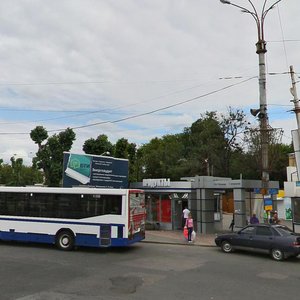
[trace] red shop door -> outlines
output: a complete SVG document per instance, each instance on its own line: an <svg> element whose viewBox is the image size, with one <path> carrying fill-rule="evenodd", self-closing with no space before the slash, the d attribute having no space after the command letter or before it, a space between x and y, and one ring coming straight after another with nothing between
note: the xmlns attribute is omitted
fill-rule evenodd
<svg viewBox="0 0 300 300"><path fill-rule="evenodd" d="M161 222L166 223L170 223L171 221L171 200L169 199L162 199L161 202Z"/></svg>

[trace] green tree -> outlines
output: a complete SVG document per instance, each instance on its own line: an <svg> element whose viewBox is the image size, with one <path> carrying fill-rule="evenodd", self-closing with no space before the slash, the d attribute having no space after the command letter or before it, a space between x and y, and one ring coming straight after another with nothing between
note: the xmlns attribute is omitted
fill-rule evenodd
<svg viewBox="0 0 300 300"><path fill-rule="evenodd" d="M42 142L46 140L48 137L48 133L46 129L42 126L38 126L33 130L31 131L30 136L33 141L37 144L39 148L42 147Z"/></svg>
<svg viewBox="0 0 300 300"><path fill-rule="evenodd" d="M37 183L43 183L43 178L42 173L38 170L32 167L23 165L23 159L17 157L17 160L14 156L10 158L11 165L7 164L3 164L3 161L0 165L0 182L2 185L15 186L20 186L33 185Z"/></svg>
<svg viewBox="0 0 300 300"><path fill-rule="evenodd" d="M184 129L183 133L172 135L167 135L161 138L157 138L153 139L142 147L143 177L168 177L174 180L178 180L182 177L200 175L229 176L236 171L234 167L238 165L238 160L243 154L243 134L250 124L246 121L246 117L242 110L235 110L230 107L227 114L218 114L215 112L206 112L195 122L191 126ZM236 163L232 162L235 158Z"/></svg>
<svg viewBox="0 0 300 300"><path fill-rule="evenodd" d="M185 150L190 167L190 171L188 176L203 175L207 175L224 176L224 167L222 164L222 159L226 145L226 140L218 119L216 112L206 112L206 114L202 115L200 119L193 123L190 128L185 128L184 133L184 138Z"/></svg>
<svg viewBox="0 0 300 300"><path fill-rule="evenodd" d="M270 169L270 179L273 180L278 180L280 184L280 187L283 188L284 182L285 181L287 181L286 174L286 168L288 165L288 154L289 154L294 152L293 147L292 145L288 145L280 143L274 145L270 145L271 150L270 148L269 150L276 153L276 159L275 159L271 162Z"/></svg>
<svg viewBox="0 0 300 300"><path fill-rule="evenodd" d="M280 182L280 186L283 187L283 183L286 179L286 168L288 165L288 154L293 152L293 148L292 145L286 145L281 143L282 132L283 133L282 129L274 129L269 126L268 135L268 163L269 167L268 171L270 176L270 180L277 180ZM250 168L255 166L256 174L256 178L261 178L262 174L261 147L262 147L261 132L259 127L251 127L247 132L245 136L245 140L247 144L246 155L251 157L251 161L249 165L246 166L246 170Z"/></svg>
<svg viewBox="0 0 300 300"><path fill-rule="evenodd" d="M15 178L14 177L12 166L8 164L1 164L0 169L0 181L2 185L15 185L14 182Z"/></svg>
<svg viewBox="0 0 300 300"><path fill-rule="evenodd" d="M60 186L62 178L63 162L63 152L69 152L75 139L75 134L73 130L69 128L63 131L48 138L48 134L45 128L41 126L39 126L32 130L30 134L31 138L38 146L38 150L36 156L33 160L33 165L36 166L44 171L45 180L45 184L49 186Z"/></svg>
<svg viewBox="0 0 300 300"><path fill-rule="evenodd" d="M14 159L16 158L13 155L10 159L13 173L13 177L14 185L19 186L21 185L21 181L23 181L21 175L22 177L21 170L22 172L23 163L23 159L21 158Z"/></svg>
<svg viewBox="0 0 300 300"><path fill-rule="evenodd" d="M232 160L232 159L240 156L237 154L242 154L244 147L244 138L245 132L249 131L250 122L247 121L245 113L242 110L229 107L227 113L220 115L219 123L225 139L224 149L222 158L222 164L224 171L224 177L230 177L235 171L234 167L235 165Z"/></svg>
<svg viewBox="0 0 300 300"><path fill-rule="evenodd" d="M108 139L107 135L103 134L100 135L96 138L98 139L91 138L85 141L83 147L83 151L87 154L101 155L106 152L110 152L112 155L114 151L114 148L112 144Z"/></svg>
<svg viewBox="0 0 300 300"><path fill-rule="evenodd" d="M142 174L142 178L156 178L165 177L169 178L173 180L178 180L182 177L183 171L187 167L185 163L186 161L184 154L184 148L182 140L182 134L176 134L174 135L167 135L160 138L156 138L152 139L149 143L142 146L139 150L139 169Z"/></svg>
<svg viewBox="0 0 300 300"><path fill-rule="evenodd" d="M114 149L114 157L119 158L128 158L128 154L129 144L128 140L124 138L120 138L116 143Z"/></svg>
<svg viewBox="0 0 300 300"><path fill-rule="evenodd" d="M136 144L132 143L129 143L127 139L123 138L122 138L118 140L114 146L114 157L128 159L129 161L129 182L132 182L137 181L136 172L137 153Z"/></svg>
<svg viewBox="0 0 300 300"><path fill-rule="evenodd" d="M140 151L143 155L143 160L142 164L143 172L143 178L158 178L164 175L162 166L163 162L162 160L163 156L162 149L162 143L161 139L157 138L153 138L149 143L142 146Z"/></svg>

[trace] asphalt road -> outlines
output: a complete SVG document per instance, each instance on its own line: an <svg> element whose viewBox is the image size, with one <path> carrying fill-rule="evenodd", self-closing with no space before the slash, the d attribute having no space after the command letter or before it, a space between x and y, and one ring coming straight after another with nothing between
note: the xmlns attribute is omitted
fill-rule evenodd
<svg viewBox="0 0 300 300"><path fill-rule="evenodd" d="M173 299L243 300L264 299L298 299L300 279L300 258L279 262L273 261L268 256L261 254L246 254L242 252L237 252L229 254L222 253L218 248L204 247L140 243L128 248L118 249L80 249L70 252L58 251L55 247L26 244L0 243L0 299L38 300L67 299Z"/></svg>

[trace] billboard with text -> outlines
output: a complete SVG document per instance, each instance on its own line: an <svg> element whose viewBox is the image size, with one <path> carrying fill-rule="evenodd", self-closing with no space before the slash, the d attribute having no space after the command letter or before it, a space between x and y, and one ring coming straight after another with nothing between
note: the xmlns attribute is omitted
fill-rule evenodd
<svg viewBox="0 0 300 300"><path fill-rule="evenodd" d="M90 187L107 188L128 188L128 159L121 159L105 156L82 154L77 154L66 152L64 153L63 174L63 186L66 187L80 186L85 185Z"/></svg>

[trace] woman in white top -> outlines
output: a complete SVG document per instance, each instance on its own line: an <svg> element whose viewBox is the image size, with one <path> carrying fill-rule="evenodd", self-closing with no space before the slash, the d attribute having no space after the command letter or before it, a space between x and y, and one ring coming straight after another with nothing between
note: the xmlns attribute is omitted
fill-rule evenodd
<svg viewBox="0 0 300 300"><path fill-rule="evenodd" d="M186 206L182 213L183 222L182 226L184 227L186 223L186 221L190 212L190 211Z"/></svg>

